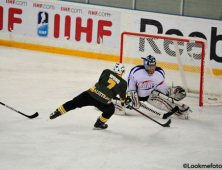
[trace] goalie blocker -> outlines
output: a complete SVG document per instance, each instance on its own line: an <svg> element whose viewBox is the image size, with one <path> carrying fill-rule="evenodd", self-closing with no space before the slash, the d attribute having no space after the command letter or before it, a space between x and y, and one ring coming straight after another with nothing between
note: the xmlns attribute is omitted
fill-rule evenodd
<svg viewBox="0 0 222 170"><path fill-rule="evenodd" d="M140 105L139 99L138 95L136 91L130 91L128 92L127 93L127 97L124 104L123 102L122 102L118 99L113 102L115 107L115 112L114 114L120 115L124 115L126 114L125 109L125 104L128 109L129 107L127 106L131 106L136 109L139 109Z"/></svg>

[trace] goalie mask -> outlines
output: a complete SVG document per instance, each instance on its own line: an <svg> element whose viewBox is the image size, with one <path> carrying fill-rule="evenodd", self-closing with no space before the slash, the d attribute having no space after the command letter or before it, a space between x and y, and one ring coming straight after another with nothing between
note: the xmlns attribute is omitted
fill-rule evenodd
<svg viewBox="0 0 222 170"><path fill-rule="evenodd" d="M150 55L145 58L141 58L144 59L144 62L143 62L145 69L151 77L153 75L156 68L156 61L155 57L154 57Z"/></svg>
<svg viewBox="0 0 222 170"><path fill-rule="evenodd" d="M122 75L125 71L125 66L121 63L116 63L114 66L113 71L118 74Z"/></svg>

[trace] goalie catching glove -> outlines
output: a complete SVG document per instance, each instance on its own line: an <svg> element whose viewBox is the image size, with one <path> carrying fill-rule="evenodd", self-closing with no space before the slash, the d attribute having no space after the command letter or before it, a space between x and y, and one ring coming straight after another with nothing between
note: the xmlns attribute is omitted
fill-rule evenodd
<svg viewBox="0 0 222 170"><path fill-rule="evenodd" d="M177 101L179 101L186 97L186 92L184 88L180 86L177 86L173 87L169 87L167 91L167 96L168 96L176 100Z"/></svg>

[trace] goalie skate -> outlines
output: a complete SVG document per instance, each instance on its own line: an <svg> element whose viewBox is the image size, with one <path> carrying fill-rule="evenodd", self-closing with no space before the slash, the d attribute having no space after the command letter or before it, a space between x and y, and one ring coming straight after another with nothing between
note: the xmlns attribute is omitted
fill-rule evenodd
<svg viewBox="0 0 222 170"><path fill-rule="evenodd" d="M188 108L184 110L180 110L180 108L178 112L174 113L174 115L181 119L189 120L189 113L193 112L192 111L188 106Z"/></svg>

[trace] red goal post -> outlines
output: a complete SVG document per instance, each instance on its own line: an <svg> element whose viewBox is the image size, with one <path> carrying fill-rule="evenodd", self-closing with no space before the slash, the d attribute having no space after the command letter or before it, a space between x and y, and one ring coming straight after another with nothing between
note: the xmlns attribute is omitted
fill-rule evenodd
<svg viewBox="0 0 222 170"><path fill-rule="evenodd" d="M210 64L209 54L207 50L207 42L205 39L194 37L185 37L173 35L153 34L143 33L127 32L123 32L121 35L120 58L120 62L125 64L136 65L142 64L142 60L141 57L145 57L149 55L153 55L157 60L157 66L163 68L166 73L166 80L167 84L174 82L174 85L180 85L184 87L187 92L194 93L199 93L199 106L203 106L203 104L208 104L221 103L222 101L221 94L222 89L219 93L219 91L222 87L222 83L215 78ZM215 88L211 86L213 82L217 83L219 89L215 91ZM178 76L182 78L178 81Z"/></svg>

